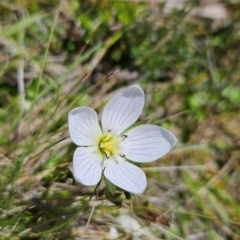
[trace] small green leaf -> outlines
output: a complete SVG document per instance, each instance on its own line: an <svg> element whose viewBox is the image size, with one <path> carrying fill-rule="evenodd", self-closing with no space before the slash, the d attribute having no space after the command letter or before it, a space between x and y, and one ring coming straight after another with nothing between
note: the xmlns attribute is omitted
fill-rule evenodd
<svg viewBox="0 0 240 240"><path fill-rule="evenodd" d="M125 196L122 191L119 191L113 194L112 194L108 188L106 188L105 187L104 192L106 198L117 206L120 207L122 206L122 202L126 199Z"/></svg>
<svg viewBox="0 0 240 240"><path fill-rule="evenodd" d="M111 182L104 176L104 179L107 187L112 195L114 195L114 194L116 190L116 186Z"/></svg>
<svg viewBox="0 0 240 240"><path fill-rule="evenodd" d="M124 191L124 192L126 199L128 199L129 200L130 208L133 209L133 202L134 198L133 200L134 197L135 196L130 193L126 191Z"/></svg>
<svg viewBox="0 0 240 240"><path fill-rule="evenodd" d="M129 200L129 202L131 210L133 210L133 200L132 196Z"/></svg>
<svg viewBox="0 0 240 240"><path fill-rule="evenodd" d="M64 182L66 180L68 173L70 170L68 169L64 169L60 167L56 167L53 172L53 177L54 181L59 182Z"/></svg>

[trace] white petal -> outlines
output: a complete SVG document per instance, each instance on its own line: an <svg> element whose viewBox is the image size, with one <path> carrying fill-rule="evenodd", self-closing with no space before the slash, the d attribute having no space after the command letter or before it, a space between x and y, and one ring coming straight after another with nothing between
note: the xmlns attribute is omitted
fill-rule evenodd
<svg viewBox="0 0 240 240"><path fill-rule="evenodd" d="M125 154L126 158L138 163L146 162L150 162L155 160L163 156L169 152L173 147L177 141L176 137L169 131L165 129L158 126L149 124L145 124L134 128L125 133L127 136L127 138L123 140L122 144L123 150L124 155Z"/></svg>
<svg viewBox="0 0 240 240"><path fill-rule="evenodd" d="M80 108L76 108L69 112L68 117L68 121L70 137L75 144L79 146L96 146L98 138L100 137L102 133L100 128L99 126L97 114L92 108L86 107L78 107Z"/></svg>
<svg viewBox="0 0 240 240"><path fill-rule="evenodd" d="M99 181L101 177L102 171L101 163L103 159L102 158L101 154L98 153L97 147L78 147L74 153L73 160L73 174L76 181L79 182L84 185L89 186L96 185Z"/></svg>
<svg viewBox="0 0 240 240"><path fill-rule="evenodd" d="M120 157L115 155L115 159L108 159L105 168L104 173L105 177L118 187L127 191L134 194L139 194L143 193L146 188L147 184L146 176L144 172L138 167L126 161Z"/></svg>
<svg viewBox="0 0 240 240"><path fill-rule="evenodd" d="M144 103L144 93L142 89L137 85L132 86L124 89L117 93L106 105L103 111L102 118L102 122L103 132L106 133L110 130L117 136L125 130L135 122L139 117L143 109Z"/></svg>

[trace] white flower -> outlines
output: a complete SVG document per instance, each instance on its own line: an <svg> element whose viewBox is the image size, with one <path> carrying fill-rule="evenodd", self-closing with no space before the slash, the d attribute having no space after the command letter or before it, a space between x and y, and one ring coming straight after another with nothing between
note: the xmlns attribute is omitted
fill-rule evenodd
<svg viewBox="0 0 240 240"><path fill-rule="evenodd" d="M103 111L102 116L102 128L99 126L97 113L91 107L82 107L76 108L69 112L68 120L70 136L73 142L79 146L76 150L73 157L73 175L76 180L84 185L89 186L97 184L101 178L102 174L115 185L122 189L134 194L139 194L143 193L147 185L145 173L138 167L129 162L128 160L138 163L150 162L158 159L170 151L177 141L175 137L172 133L165 129L155 125L147 124L135 127L125 132L139 117L143 109L144 103L144 92L139 86L135 85L120 91L108 102Z"/></svg>

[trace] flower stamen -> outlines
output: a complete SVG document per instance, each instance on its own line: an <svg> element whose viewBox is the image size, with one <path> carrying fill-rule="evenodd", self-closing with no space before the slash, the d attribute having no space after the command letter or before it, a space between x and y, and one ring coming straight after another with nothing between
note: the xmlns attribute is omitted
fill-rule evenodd
<svg viewBox="0 0 240 240"><path fill-rule="evenodd" d="M109 130L107 134L102 136L100 139L99 144L98 143L99 148L104 155L105 153L106 158L111 158L109 157L116 154L120 154L121 145L122 139L121 137L115 137L111 134L111 130Z"/></svg>
<svg viewBox="0 0 240 240"><path fill-rule="evenodd" d="M122 141L123 141L129 136L125 135L120 136L122 137Z"/></svg>

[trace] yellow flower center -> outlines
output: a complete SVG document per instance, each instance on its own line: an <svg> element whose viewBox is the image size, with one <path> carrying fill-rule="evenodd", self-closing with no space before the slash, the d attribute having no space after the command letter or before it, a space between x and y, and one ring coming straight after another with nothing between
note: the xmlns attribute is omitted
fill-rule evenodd
<svg viewBox="0 0 240 240"><path fill-rule="evenodd" d="M109 130L108 134L104 135L100 138L99 143L98 145L101 152L102 153L108 158L113 155L122 153L121 152L121 143L122 139L121 137L115 138L117 137L112 136L111 132Z"/></svg>

